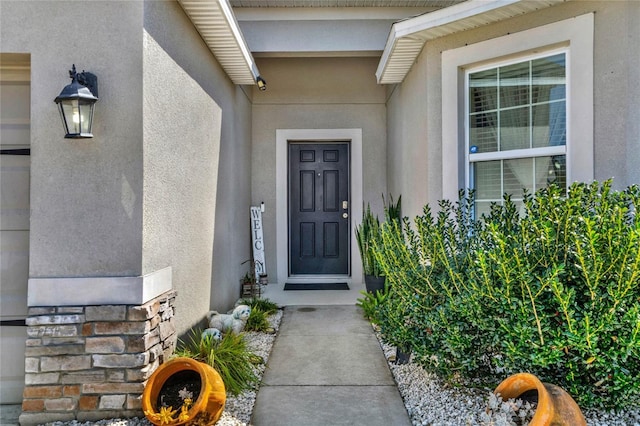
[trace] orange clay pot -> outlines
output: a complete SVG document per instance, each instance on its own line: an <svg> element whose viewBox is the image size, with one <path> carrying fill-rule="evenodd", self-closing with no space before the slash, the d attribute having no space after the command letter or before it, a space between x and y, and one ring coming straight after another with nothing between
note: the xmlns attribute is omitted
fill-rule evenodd
<svg viewBox="0 0 640 426"><path fill-rule="evenodd" d="M578 405L568 393L561 388L553 384L543 383L534 375L527 373L519 373L509 377L499 384L494 393L499 395L505 400L518 397L528 391L537 390L538 396L538 402L536 411L529 425L532 426L545 426L549 425L560 426L586 426L586 421Z"/></svg>
<svg viewBox="0 0 640 426"><path fill-rule="evenodd" d="M179 357L160 365L148 380L142 395L142 407L147 419L156 425L190 425L196 420L198 424L213 425L219 419L223 411L226 400L226 393L224 384L218 372L209 365L187 357ZM156 416L160 410L157 406L157 401L163 385L175 374L190 370L200 375L201 387L200 392L188 411L188 419L181 421L177 419L180 412L180 407L176 407L175 420L170 422L162 421Z"/></svg>

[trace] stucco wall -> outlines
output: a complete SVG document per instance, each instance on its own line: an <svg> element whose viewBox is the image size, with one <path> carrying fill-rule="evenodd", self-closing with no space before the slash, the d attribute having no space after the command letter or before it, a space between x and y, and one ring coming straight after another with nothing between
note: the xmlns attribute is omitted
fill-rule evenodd
<svg viewBox="0 0 640 426"><path fill-rule="evenodd" d="M418 214L425 203L435 204L442 196L442 99L441 52L506 35L595 11L594 99L595 179L602 180L613 176L618 187L640 182L640 163L638 111L640 107L638 57L632 53L640 41L640 2L572 1L496 24L427 42L423 50L402 84L388 87L388 131L391 139L400 138L400 143L389 143L389 192L412 194L403 198L403 212L410 216ZM425 188L421 190L417 182L424 182Z"/></svg>
<svg viewBox="0 0 640 426"><path fill-rule="evenodd" d="M239 279L249 270L249 265L245 261L251 258L251 244L250 223L252 156L251 148L252 110L247 93L251 93L250 88L235 87L235 90L229 90L221 103L223 107L222 138L217 188L216 224L213 254L213 270L211 307L221 312L230 309L240 295Z"/></svg>
<svg viewBox="0 0 640 426"><path fill-rule="evenodd" d="M266 262L270 282L281 281L287 277L278 277L276 273L276 232L286 232L286 230L276 230L276 151L276 129L344 129L361 128L363 143L363 192L364 202L370 202L376 212L381 213L382 201L381 196L386 190L386 124L385 89L375 83L375 72L378 58L284 58L274 59L262 58L257 60L261 73L267 81L267 91L254 93L252 132L253 136L252 159L252 203L257 206L263 200L267 206L263 218ZM359 222L361 218L354 218L355 223Z"/></svg>
<svg viewBox="0 0 640 426"><path fill-rule="evenodd" d="M86 277L104 278L118 284L112 277L141 277L171 267L168 284L178 291L176 325L180 333L200 319L209 308L229 310L239 295L238 280L244 271L241 261L249 257L251 91L233 84L194 28L177 1L84 2L80 8L76 1L1 1L0 6L1 51L31 54L32 91L31 104L31 231L30 276L40 286L67 279L76 296L97 281L85 281ZM99 98L96 108L93 139L65 139L54 99L69 82L68 71L72 64L98 75Z"/></svg>
<svg viewBox="0 0 640 426"><path fill-rule="evenodd" d="M640 185L640 57L638 50L640 43L640 1L622 1L614 2L600 1L595 9L595 72L594 76L595 120L595 179L602 180L613 176L616 187L621 188L635 183Z"/></svg>
<svg viewBox="0 0 640 426"><path fill-rule="evenodd" d="M30 277L133 276L141 274L142 214L142 37L141 27L143 8L141 2L125 2L116 7L109 0L84 3L81 8L75 1L44 1L40 2L2 1L0 5L0 47L3 52L29 53L31 57L31 214ZM59 114L53 100L69 82L68 71L74 62L80 72L84 69L97 74L100 98L96 107L93 139L65 139Z"/></svg>
<svg viewBox="0 0 640 426"><path fill-rule="evenodd" d="M180 289L178 317L183 327L198 320L198 315L208 310L210 290L215 209L215 187L220 135L220 109L210 97L171 60L149 35L145 43L144 77L145 85L144 110L144 199L143 268L149 272L168 266L172 267L174 289ZM184 126L177 123L189 124Z"/></svg>
<svg viewBox="0 0 640 426"><path fill-rule="evenodd" d="M143 271L151 271L172 265L174 287L178 292L176 303L176 325L180 332L197 323L210 307L222 311L230 309L239 296L240 261L249 257L249 189L250 103L246 93L230 81L177 3L148 1L145 6L144 97L144 157L145 161Z"/></svg>
<svg viewBox="0 0 640 426"><path fill-rule="evenodd" d="M426 94L436 96L435 92L431 90L433 71L429 69L430 62L421 61L414 64L412 72L407 77L404 84L387 88L390 95L387 105L387 114L389 126L387 130L388 140L388 191L393 194L402 195L402 215L412 217L421 212L426 200L433 200L437 190L432 183L436 180L440 182L439 175L435 173L438 169L440 158L440 146L428 143L437 125L436 121L440 115L440 111L433 111L433 106L425 101Z"/></svg>

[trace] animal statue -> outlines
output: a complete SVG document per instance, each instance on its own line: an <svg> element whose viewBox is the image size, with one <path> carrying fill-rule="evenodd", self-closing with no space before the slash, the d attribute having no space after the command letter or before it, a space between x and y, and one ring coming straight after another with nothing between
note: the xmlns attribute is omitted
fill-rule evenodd
<svg viewBox="0 0 640 426"><path fill-rule="evenodd" d="M218 329L223 333L232 332L237 334L243 331L252 309L246 305L239 305L233 310L231 314L221 314L215 311L212 311L207 314L207 318L209 323L209 327Z"/></svg>
<svg viewBox="0 0 640 426"><path fill-rule="evenodd" d="M216 328L207 328L202 332L201 337L204 341L205 338L209 338L214 341L217 341L222 339L222 334L220 330Z"/></svg>

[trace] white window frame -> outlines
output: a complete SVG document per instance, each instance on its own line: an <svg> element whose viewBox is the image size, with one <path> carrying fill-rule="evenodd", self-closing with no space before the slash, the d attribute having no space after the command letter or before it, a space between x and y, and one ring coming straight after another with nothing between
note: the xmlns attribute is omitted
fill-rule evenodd
<svg viewBox="0 0 640 426"><path fill-rule="evenodd" d="M570 62L569 57L571 52L566 48L556 48L539 52L535 54L528 54L479 66L465 69L464 74L464 122L465 154L465 188L471 188L475 187L471 170L472 164L476 162L481 162L542 157L566 155L568 142L571 138L570 132L569 113L571 96L569 90L569 77L571 73L569 67ZM566 89L565 93L566 117L566 144L559 146L551 146L487 152L471 154L469 140L470 133L469 128L469 75L474 73L520 63L556 55L557 54L565 54L565 73ZM504 183L501 177L501 184ZM567 171L569 166L567 161Z"/></svg>
<svg viewBox="0 0 640 426"><path fill-rule="evenodd" d="M466 146L466 75L467 70L514 60L562 49L566 50L567 82L567 139L566 143L567 175L567 184L576 181L588 182L594 179L593 82L594 14L590 13L569 19L442 52L442 174L443 198L457 200L459 190L468 188L468 156ZM509 155L521 155L524 153L515 151Z"/></svg>

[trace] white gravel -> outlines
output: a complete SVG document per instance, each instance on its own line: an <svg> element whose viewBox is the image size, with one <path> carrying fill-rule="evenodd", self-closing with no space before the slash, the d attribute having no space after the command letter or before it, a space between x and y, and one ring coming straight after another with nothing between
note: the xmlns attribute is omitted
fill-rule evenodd
<svg viewBox="0 0 640 426"><path fill-rule="evenodd" d="M395 348L382 342L379 333L376 333L413 425L446 426L457 426L478 425L487 426L518 425L527 425L535 411L535 407L521 401L504 401L494 396L491 390L483 390L451 387L431 373L426 372L423 368L412 362L402 365L395 364ZM589 411L583 412L589 426L640 426L640 400L635 407L620 413L599 411Z"/></svg>
<svg viewBox="0 0 640 426"><path fill-rule="evenodd" d="M245 426L249 425L257 393L256 391L247 391L236 397L228 396L226 401L225 408L221 417L216 424L216 426ZM255 365L255 372L261 380L264 373L270 352L276 337L276 333L272 334L259 333L255 332L244 333L250 350L264 359L264 364ZM278 312L267 319L277 333L283 314L283 310L278 310Z"/></svg>
<svg viewBox="0 0 640 426"><path fill-rule="evenodd" d="M527 425L536 408L520 401L503 402L487 390L456 388L452 387L414 363L395 365L395 348L382 342L380 335L376 333L413 425L418 426L462 426L475 425L488 426ZM228 396L223 414L215 426L249 426L256 395L256 391L248 391L236 397ZM640 426L640 401L637 407L620 413L597 411L584 412L588 426ZM262 377L276 335L250 332L245 334L249 347L258 355L264 357L265 363L255 367L258 377ZM144 417L131 419L112 419L84 423L76 421L47 423L47 426L153 426ZM272 326L277 332L283 314L282 310L268 318Z"/></svg>

